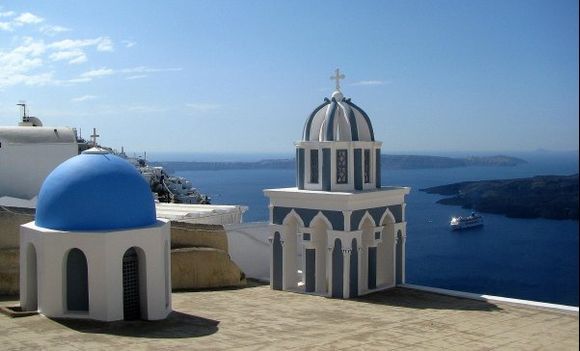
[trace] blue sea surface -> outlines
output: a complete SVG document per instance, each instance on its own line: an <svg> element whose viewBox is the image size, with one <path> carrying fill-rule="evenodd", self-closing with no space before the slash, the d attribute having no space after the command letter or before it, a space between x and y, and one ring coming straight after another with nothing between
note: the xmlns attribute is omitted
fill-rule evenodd
<svg viewBox="0 0 580 351"><path fill-rule="evenodd" d="M579 302L579 222L572 220L522 219L508 218L502 215L484 214L485 226L467 231L455 232L449 230L449 220L453 216L470 214L470 210L435 203L443 196L427 194L418 190L427 187L463 181L528 177L538 175L566 175L578 173L578 153L564 154L543 153L520 155L530 163L514 167L474 167L439 169L382 170L382 185L410 186L412 190L407 199L407 282L417 284L448 289L577 306ZM244 218L245 222L268 220L268 201L263 194L262 189L295 186L295 170L258 169L254 170L184 171L176 174L189 178L201 192L210 195L214 204L242 204L250 207Z"/></svg>

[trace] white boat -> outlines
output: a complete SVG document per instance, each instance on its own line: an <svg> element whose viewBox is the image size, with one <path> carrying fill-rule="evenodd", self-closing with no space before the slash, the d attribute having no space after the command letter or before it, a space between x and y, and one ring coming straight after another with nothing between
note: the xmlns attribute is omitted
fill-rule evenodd
<svg viewBox="0 0 580 351"><path fill-rule="evenodd" d="M461 216L457 217L453 217L450 222L450 228L453 230L460 230L484 225L482 216L474 212L470 216L464 217Z"/></svg>

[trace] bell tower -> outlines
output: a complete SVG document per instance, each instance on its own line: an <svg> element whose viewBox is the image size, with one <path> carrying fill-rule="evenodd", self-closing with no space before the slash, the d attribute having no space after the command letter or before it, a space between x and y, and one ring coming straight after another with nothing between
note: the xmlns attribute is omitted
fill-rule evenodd
<svg viewBox="0 0 580 351"><path fill-rule="evenodd" d="M337 69L331 79L336 81L335 91L309 115L304 126L301 140L296 143L296 188L263 190L270 199L271 251L271 285L273 289L298 291L342 298L347 298L394 286L404 282L404 262L406 230L405 213L405 197L411 189L407 187L382 187L381 182L381 142L375 140L373 128L369 116L341 92L340 81L346 77Z"/></svg>

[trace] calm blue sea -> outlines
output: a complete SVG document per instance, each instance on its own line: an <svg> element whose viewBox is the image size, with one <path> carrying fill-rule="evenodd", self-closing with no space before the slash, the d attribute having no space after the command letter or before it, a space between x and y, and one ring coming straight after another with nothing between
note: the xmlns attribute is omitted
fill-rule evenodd
<svg viewBox="0 0 580 351"><path fill-rule="evenodd" d="M382 170L382 185L410 186L412 190L407 199L407 283L457 290L578 306L579 298L579 222L568 220L563 221L540 219L511 219L500 215L484 214L485 226L479 229L461 232L451 232L447 226L452 216L469 214L470 210L436 204L441 196L427 194L418 190L426 187L470 180L500 179L552 174L567 175L578 172L578 153L531 153L516 155L527 160L528 164L515 167L477 167L445 169L399 170ZM267 199L263 196L262 189L295 186L294 170L227 170L223 171L184 171L177 174L190 179L201 192L210 195L214 204L242 204L250 207L244 218L245 222L268 220Z"/></svg>

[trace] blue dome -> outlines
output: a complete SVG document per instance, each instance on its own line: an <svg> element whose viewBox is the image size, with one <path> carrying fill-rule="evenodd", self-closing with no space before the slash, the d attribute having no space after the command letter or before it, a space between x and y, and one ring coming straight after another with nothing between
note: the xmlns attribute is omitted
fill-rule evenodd
<svg viewBox="0 0 580 351"><path fill-rule="evenodd" d="M64 162L51 172L42 185L38 198L35 221L38 226L55 230L80 231L117 230L148 226L156 224L156 216L154 200L149 186L136 169L124 159L108 153L88 151Z"/></svg>

